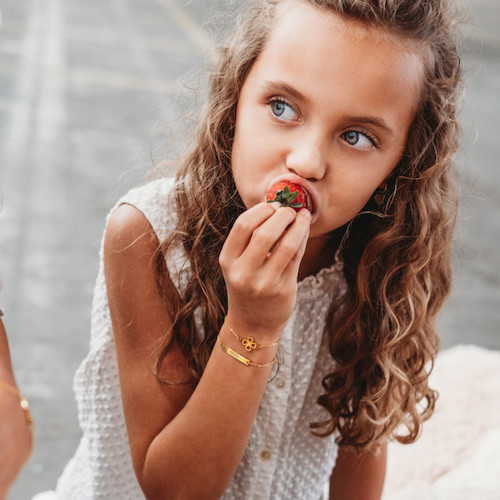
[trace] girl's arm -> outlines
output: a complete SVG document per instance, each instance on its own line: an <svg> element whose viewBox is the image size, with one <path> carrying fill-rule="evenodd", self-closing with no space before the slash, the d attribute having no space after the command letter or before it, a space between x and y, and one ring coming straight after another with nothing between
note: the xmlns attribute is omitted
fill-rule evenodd
<svg viewBox="0 0 500 500"><path fill-rule="evenodd" d="M382 493L385 477L386 469L387 447L385 444L379 450L375 456L368 453L358 455L352 451L340 447L339 455L331 477L330 486L330 500L380 500Z"/></svg>
<svg viewBox="0 0 500 500"><path fill-rule="evenodd" d="M20 405L19 397L15 394L16 386L14 374L12 368L7 338L3 323L0 318L0 444L0 500L6 500L9 488L14 482L19 472L29 457L32 449L32 432L27 422L25 414Z"/></svg>
<svg viewBox="0 0 500 500"><path fill-rule="evenodd" d="M176 345L170 350L163 365L162 376L170 382L190 382L182 385L162 385L155 378L153 370L163 337L170 330L171 320L168 311L178 297L172 285L170 302L165 305L158 294L155 272L150 262L159 242L145 217L135 208L123 204L111 217L105 238L105 270L110 310L115 338L123 403L133 462L138 481L148 499L219 499L234 475L246 445L271 369L246 366L229 356L216 344L199 383L195 388L186 361ZM228 321L241 336L253 335L260 344L271 343L279 337L293 309L298 269L308 235L310 216L297 214L291 209L275 210L271 205L261 204L241 216L226 241L221 257L221 264L227 285L229 306ZM277 347L255 350L247 356L255 362L263 364L274 359ZM242 348L236 339L223 328L221 336L225 344L240 352ZM285 234L269 258L269 250L278 237Z"/></svg>

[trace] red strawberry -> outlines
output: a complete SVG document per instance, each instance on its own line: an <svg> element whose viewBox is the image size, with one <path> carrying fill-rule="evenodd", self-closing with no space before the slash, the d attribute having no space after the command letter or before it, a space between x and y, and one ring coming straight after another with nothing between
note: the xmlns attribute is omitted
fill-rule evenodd
<svg viewBox="0 0 500 500"><path fill-rule="evenodd" d="M305 189L298 185L286 180L275 183L267 193L267 202L279 202L284 206L288 206L294 208L297 212L303 208L306 208L310 211L312 211L312 204L310 196Z"/></svg>

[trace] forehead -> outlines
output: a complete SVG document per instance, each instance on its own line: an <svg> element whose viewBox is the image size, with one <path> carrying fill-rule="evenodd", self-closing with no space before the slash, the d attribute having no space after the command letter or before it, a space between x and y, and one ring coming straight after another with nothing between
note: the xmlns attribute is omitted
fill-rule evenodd
<svg viewBox="0 0 500 500"><path fill-rule="evenodd" d="M353 17L346 16L344 17L332 8L324 7L319 7L311 3L307 0L283 0L275 5L274 20L274 27L270 33L271 37L280 30L286 30L291 28L292 32L297 28L297 24L302 27L307 28L311 26L314 32L314 27L320 24L330 25L333 29L338 28L342 25L355 37L357 36L361 38L368 34L375 40L392 42L403 50L419 52L419 43L399 33L392 32L387 28L374 24L368 24ZM312 27L309 21L313 21Z"/></svg>
<svg viewBox="0 0 500 500"><path fill-rule="evenodd" d="M287 66L296 73L314 73L320 78L317 83L329 84L328 78L337 76L345 79L372 78L379 80L387 78L402 85L407 93L414 97L416 105L423 80L423 72L424 61L423 52L410 41L379 27L368 26L356 20L345 19L327 9L320 9L302 0L288 0L276 6L275 21L263 50L257 61L266 58L271 65L280 63L282 69ZM333 69L340 64L343 74L335 76Z"/></svg>

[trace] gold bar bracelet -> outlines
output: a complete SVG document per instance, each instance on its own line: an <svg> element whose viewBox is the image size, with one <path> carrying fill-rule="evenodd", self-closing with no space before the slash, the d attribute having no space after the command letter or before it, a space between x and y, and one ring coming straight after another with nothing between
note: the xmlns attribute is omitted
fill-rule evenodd
<svg viewBox="0 0 500 500"><path fill-rule="evenodd" d="M234 359L238 361L247 366L251 366L261 368L265 368L270 366L276 361L276 356L269 362L262 364L252 362L251 360L243 356L229 347L222 343L218 335L217 340L220 345L222 350Z"/></svg>
<svg viewBox="0 0 500 500"><path fill-rule="evenodd" d="M251 361L247 358L241 355L232 349L221 342L220 344L223 351L238 361L248 366L252 365L251 364Z"/></svg>

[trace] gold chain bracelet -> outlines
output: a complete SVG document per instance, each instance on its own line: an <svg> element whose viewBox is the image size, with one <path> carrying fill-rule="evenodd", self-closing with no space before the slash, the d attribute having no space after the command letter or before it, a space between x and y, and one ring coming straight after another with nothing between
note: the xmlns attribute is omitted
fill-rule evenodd
<svg viewBox="0 0 500 500"><path fill-rule="evenodd" d="M238 341L242 344L246 351L250 352L253 350L258 349L269 348L277 346L281 342L281 337L273 343L269 344L257 344L253 336L249 336L244 338L239 336L231 327L227 322L227 319L225 319L224 323L228 329Z"/></svg>
<svg viewBox="0 0 500 500"><path fill-rule="evenodd" d="M0 381L0 388L2 388L16 397L19 401L19 403L25 415L26 421L28 425L31 425L33 422L27 399L23 396L20 393L15 387L5 382Z"/></svg>
<svg viewBox="0 0 500 500"><path fill-rule="evenodd" d="M247 366L251 366L261 368L265 368L270 366L276 361L276 356L269 362L263 364L255 363L249 359L235 351L228 346L222 343L218 335L217 340L222 350L234 359Z"/></svg>

